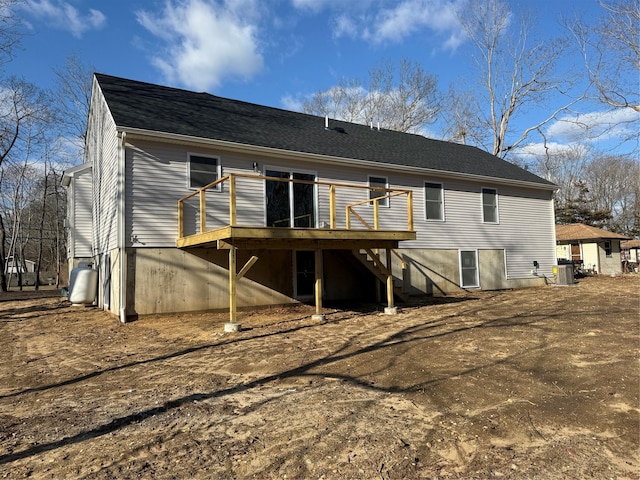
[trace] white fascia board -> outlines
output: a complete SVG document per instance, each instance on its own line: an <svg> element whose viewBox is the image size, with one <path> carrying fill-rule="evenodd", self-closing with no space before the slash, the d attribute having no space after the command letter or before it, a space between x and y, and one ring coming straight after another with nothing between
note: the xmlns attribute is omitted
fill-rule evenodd
<svg viewBox="0 0 640 480"><path fill-rule="evenodd" d="M92 168L91 164L86 163L84 164L70 168L64 171L62 176L61 183L63 186L67 187L71 184L71 179L77 174L83 172Z"/></svg>
<svg viewBox="0 0 640 480"><path fill-rule="evenodd" d="M387 163L302 152L217 140L178 134L166 133L126 127L118 130L128 133L129 138L145 138L172 143L196 144L219 147L228 150L246 152L253 152L264 156L302 160L312 160L316 162L348 166L359 166L369 169L377 169L394 170L398 172L436 176L444 178L464 179L479 182L489 182L496 184L526 187L539 190L554 191L560 188L555 185L547 185L538 183L480 175L401 165Z"/></svg>

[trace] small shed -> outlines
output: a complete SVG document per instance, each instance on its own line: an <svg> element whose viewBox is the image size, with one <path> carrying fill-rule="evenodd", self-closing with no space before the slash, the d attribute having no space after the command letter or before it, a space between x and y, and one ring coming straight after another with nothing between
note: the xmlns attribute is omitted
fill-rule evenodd
<svg viewBox="0 0 640 480"><path fill-rule="evenodd" d="M581 264L586 273L613 275L622 273L621 252L621 241L628 240L626 236L584 224L568 224L566 225L556 225L556 247L558 263L568 263Z"/></svg>

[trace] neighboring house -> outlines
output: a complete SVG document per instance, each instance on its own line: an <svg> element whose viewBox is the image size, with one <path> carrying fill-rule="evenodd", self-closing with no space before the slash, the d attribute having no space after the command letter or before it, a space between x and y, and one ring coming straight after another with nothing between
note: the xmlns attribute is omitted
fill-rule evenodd
<svg viewBox="0 0 640 480"><path fill-rule="evenodd" d="M423 294L445 294L466 289L501 289L542 285L556 264L552 183L476 148L397 132L104 75L94 75L84 164L65 173L63 183L69 187L69 251L71 268L90 258L99 275L98 304L125 319L130 315L230 308L233 316L236 308L294 303L315 298L318 311L322 301L384 298L391 308L394 299Z"/></svg>
<svg viewBox="0 0 640 480"><path fill-rule="evenodd" d="M7 258L6 263L6 271L8 274L27 273L35 273L35 262L30 260L24 260L24 262L19 262L17 265L13 256Z"/></svg>
<svg viewBox="0 0 640 480"><path fill-rule="evenodd" d="M627 266L627 271L631 271L638 272L638 266L640 263L640 239L631 239L633 240L623 241L620 243L623 263L623 267Z"/></svg>
<svg viewBox="0 0 640 480"><path fill-rule="evenodd" d="M559 263L571 261L575 264L581 264L585 272L597 274L618 274L622 272L620 242L629 238L622 235L605 230L583 224L556 225L557 257Z"/></svg>

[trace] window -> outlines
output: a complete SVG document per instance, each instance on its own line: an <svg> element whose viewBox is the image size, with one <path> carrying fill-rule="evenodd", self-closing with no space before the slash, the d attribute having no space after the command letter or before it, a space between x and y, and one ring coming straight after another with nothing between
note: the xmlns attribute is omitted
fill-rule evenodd
<svg viewBox="0 0 640 480"><path fill-rule="evenodd" d="M221 175L221 168L219 158L200 155L189 154L189 187L193 189L201 188L217 180ZM216 190L221 191L220 184L215 187Z"/></svg>
<svg viewBox="0 0 640 480"><path fill-rule="evenodd" d="M442 184L425 182L425 208L426 220L444 220L443 188Z"/></svg>
<svg viewBox="0 0 640 480"><path fill-rule="evenodd" d="M466 288L479 287L477 252L476 250L461 250L459 253L460 273L461 287Z"/></svg>
<svg viewBox="0 0 640 480"><path fill-rule="evenodd" d="M482 198L483 218L483 222L488 223L498 223L498 205L497 190L489 188L482 188Z"/></svg>
<svg viewBox="0 0 640 480"><path fill-rule="evenodd" d="M369 176L368 180L369 182L369 187L373 187L388 188L388 181L386 177ZM385 196L388 192L383 191L369 190L369 198L371 199ZM378 201L378 206L389 206L389 199L388 197ZM373 202L370 203L373 204Z"/></svg>
<svg viewBox="0 0 640 480"><path fill-rule="evenodd" d="M611 241L606 240L604 243L604 246L606 257L611 258L612 256L612 248Z"/></svg>

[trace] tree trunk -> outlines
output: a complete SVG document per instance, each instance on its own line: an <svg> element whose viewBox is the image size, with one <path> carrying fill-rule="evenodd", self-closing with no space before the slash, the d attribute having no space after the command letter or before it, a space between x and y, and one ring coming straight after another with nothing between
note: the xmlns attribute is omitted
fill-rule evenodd
<svg viewBox="0 0 640 480"><path fill-rule="evenodd" d="M6 234L5 227L2 215L0 215L0 287L3 292L7 292L8 288L6 272L6 254L5 250Z"/></svg>
<svg viewBox="0 0 640 480"><path fill-rule="evenodd" d="M43 255L43 249L44 225L46 213L46 202L48 186L48 175L45 164L44 184L43 187L41 213L39 229L39 234L38 257L36 262L35 275L35 291L39 290L40 286L40 274L41 266Z"/></svg>

